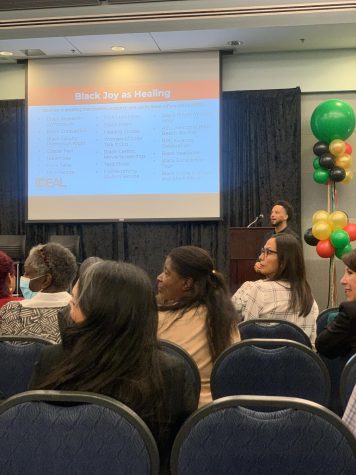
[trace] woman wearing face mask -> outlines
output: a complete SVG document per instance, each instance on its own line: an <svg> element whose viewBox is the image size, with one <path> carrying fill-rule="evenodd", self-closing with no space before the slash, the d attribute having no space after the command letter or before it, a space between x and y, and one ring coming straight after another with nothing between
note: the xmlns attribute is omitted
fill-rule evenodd
<svg viewBox="0 0 356 475"><path fill-rule="evenodd" d="M314 345L316 333L316 319L318 315L318 307L312 295L310 287L306 279L304 261L301 244L295 237L289 234L278 234L267 241L260 254L260 273L266 278L253 282L245 282L237 291L232 298L235 307L241 313L244 320L249 320L261 318L266 319L280 319L287 320L301 327Z"/></svg>
<svg viewBox="0 0 356 475"><path fill-rule="evenodd" d="M316 347L318 352L323 355L330 358L343 357L347 357L356 353L356 248L353 251L341 257L346 266L344 274L340 282L344 288L346 299L339 307L339 312L336 317L318 336L316 340Z"/></svg>
<svg viewBox="0 0 356 475"><path fill-rule="evenodd" d="M159 306L158 338L169 340L183 347L193 358L197 364L201 378L201 390L199 407L212 401L210 389L210 379L213 363L220 354L230 345L240 340L239 333L237 329L238 318L222 275L214 269L213 262L207 251L195 246L182 246L172 250L166 258L163 271L158 277L158 292L157 299Z"/></svg>
<svg viewBox="0 0 356 475"><path fill-rule="evenodd" d="M23 297L13 296L13 292L15 291L16 285L15 266L11 258L4 252L0 250L0 308L9 302L18 300L22 300Z"/></svg>
<svg viewBox="0 0 356 475"><path fill-rule="evenodd" d="M70 294L67 292L77 272L77 267L74 255L60 244L54 243L44 245L39 245L32 248L29 255L24 264L25 272L20 281L20 287L25 300L17 302L11 302L3 306L0 310L0 334L5 335L22 335L41 336L53 342L59 342L60 338L57 311L67 306L71 298Z"/></svg>

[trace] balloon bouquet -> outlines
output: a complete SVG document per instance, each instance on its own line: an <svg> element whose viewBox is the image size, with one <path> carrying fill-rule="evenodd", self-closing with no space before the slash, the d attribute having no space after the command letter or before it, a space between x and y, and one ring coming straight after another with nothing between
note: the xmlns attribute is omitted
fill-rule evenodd
<svg viewBox="0 0 356 475"><path fill-rule="evenodd" d="M355 115L353 109L348 103L333 98L320 104L315 109L311 118L311 128L314 135L319 141L314 144L313 151L316 156L313 161L314 172L313 177L316 183L328 185L328 210L317 210L313 216L313 225L304 233L304 239L307 244L315 246L317 254L321 257L331 259L329 284L329 304L333 306L336 304L334 256L341 258L343 254L352 251L350 241L356 240L356 224L349 223L347 213L336 209L336 183L348 184L352 181L353 173L351 169L352 163L352 148L350 144L344 141L353 133L355 126Z"/></svg>

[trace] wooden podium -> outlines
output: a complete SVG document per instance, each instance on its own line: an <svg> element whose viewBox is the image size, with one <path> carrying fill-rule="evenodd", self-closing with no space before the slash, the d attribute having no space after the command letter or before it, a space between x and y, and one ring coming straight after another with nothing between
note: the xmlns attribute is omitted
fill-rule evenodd
<svg viewBox="0 0 356 475"><path fill-rule="evenodd" d="M260 254L260 250L262 246L263 240L266 233L274 229L270 227L253 227L249 228L245 227L238 227L234 228L230 228L229 234L230 252L230 289L233 294L246 280L254 281L259 279L261 276L254 271L254 265Z"/></svg>

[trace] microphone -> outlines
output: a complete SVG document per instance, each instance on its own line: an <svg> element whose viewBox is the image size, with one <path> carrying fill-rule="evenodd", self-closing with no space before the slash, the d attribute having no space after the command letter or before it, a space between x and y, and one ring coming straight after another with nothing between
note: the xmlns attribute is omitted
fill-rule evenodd
<svg viewBox="0 0 356 475"><path fill-rule="evenodd" d="M261 220L265 217L263 216L265 215L261 214L255 218L252 222L247 225L247 228L249 228L260 220Z"/></svg>

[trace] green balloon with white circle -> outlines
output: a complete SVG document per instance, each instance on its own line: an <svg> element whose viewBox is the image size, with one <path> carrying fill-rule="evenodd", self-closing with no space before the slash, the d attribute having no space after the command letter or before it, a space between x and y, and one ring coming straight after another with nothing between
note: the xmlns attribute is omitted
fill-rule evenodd
<svg viewBox="0 0 356 475"><path fill-rule="evenodd" d="M349 235L345 230L341 229L335 229L330 235L330 240L335 249L344 249L349 243L350 245L350 237Z"/></svg>
<svg viewBox="0 0 356 475"><path fill-rule="evenodd" d="M329 179L329 171L326 169L322 167L317 168L319 169L314 170L313 177L315 182L321 184L325 184Z"/></svg>
<svg viewBox="0 0 356 475"><path fill-rule="evenodd" d="M337 99L332 99L323 102L317 106L313 112L311 119L311 128L313 133L318 139L329 143L336 139L346 140L351 135L355 128L355 114L350 104L344 101Z"/></svg>
<svg viewBox="0 0 356 475"><path fill-rule="evenodd" d="M315 157L313 161L313 166L314 170L316 170L320 168L321 167L319 161L319 157Z"/></svg>

